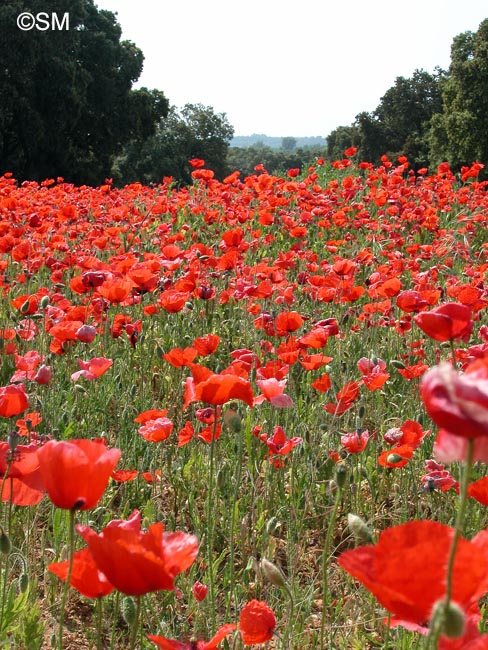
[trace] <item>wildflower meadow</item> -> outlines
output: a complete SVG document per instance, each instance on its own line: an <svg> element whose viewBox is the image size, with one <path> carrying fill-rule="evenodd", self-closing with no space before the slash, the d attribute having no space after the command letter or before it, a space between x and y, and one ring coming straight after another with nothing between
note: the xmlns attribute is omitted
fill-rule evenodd
<svg viewBox="0 0 488 650"><path fill-rule="evenodd" d="M446 162L434 170L411 168L407 159L383 159L380 167L358 160L351 147L340 161L317 160L310 168L271 176L261 164L245 179L236 170L221 183L199 158L191 160L193 184L181 188L170 177L153 186L74 186L59 178L36 183L0 176L0 495L0 645L5 648L210 650L214 648L487 650L488 538L488 181L480 181L481 163L453 171Z"/></svg>

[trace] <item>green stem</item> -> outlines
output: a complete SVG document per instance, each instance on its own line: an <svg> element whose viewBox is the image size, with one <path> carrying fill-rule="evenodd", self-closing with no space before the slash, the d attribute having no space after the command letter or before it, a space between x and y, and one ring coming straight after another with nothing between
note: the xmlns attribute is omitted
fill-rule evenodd
<svg viewBox="0 0 488 650"><path fill-rule="evenodd" d="M58 644L59 650L63 650L63 634L65 609L70 583L73 565L74 545L75 521L75 510L69 510L69 543L68 547L69 551L69 563L67 577L64 586L60 610L59 627L59 635Z"/></svg>
<svg viewBox="0 0 488 650"><path fill-rule="evenodd" d="M463 531L463 526L467 502L467 495L470 475L473 462L474 448L474 439L468 439L467 456L464 465L464 469L460 485L459 504L454 533L449 554L447 569L446 586L446 592L443 609L440 616L433 623L428 639L427 648L431 647L437 648L438 642L443 629L444 623L451 601L453 586L453 577L456 552L458 543Z"/></svg>
<svg viewBox="0 0 488 650"><path fill-rule="evenodd" d="M215 405L214 414L214 423L209 453L209 479L206 520L207 534L208 574L208 578L210 609L212 613L212 626L211 630L214 635L216 626L215 587L215 582L213 560L213 543L214 521L213 510L215 505L213 501L214 488L215 442L215 437L217 429L218 413L218 407Z"/></svg>
<svg viewBox="0 0 488 650"><path fill-rule="evenodd" d="M110 646L110 650L113 650L115 641L115 636L117 628L117 623L119 614L120 598L120 592L116 591L114 610L113 618L113 622L111 636Z"/></svg>
<svg viewBox="0 0 488 650"><path fill-rule="evenodd" d="M141 610L142 596L140 595L135 598L136 606L134 621L131 633L130 646L129 645L130 650L134 650L136 645L138 633L139 623Z"/></svg>
<svg viewBox="0 0 488 650"><path fill-rule="evenodd" d="M342 488L337 485L337 490L332 514L330 518L322 556L322 612L321 621L320 644L321 650L325 650L325 630L328 606L328 568L327 561L329 556L330 546L335 525L336 518L340 503L342 494Z"/></svg>
<svg viewBox="0 0 488 650"><path fill-rule="evenodd" d="M98 596L96 605L97 619L97 629L96 646L97 650L101 650L102 646L102 633L103 611L103 607L102 598Z"/></svg>

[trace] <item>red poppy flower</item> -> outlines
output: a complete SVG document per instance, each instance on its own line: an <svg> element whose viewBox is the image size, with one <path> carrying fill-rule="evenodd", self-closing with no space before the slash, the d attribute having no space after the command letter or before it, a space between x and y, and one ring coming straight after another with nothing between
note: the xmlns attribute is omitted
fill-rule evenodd
<svg viewBox="0 0 488 650"><path fill-rule="evenodd" d="M291 452L294 447L302 443L303 441L301 437L295 437L288 439L282 427L278 425L273 428L273 435L266 439L266 443L269 449L271 455L277 455L284 456Z"/></svg>
<svg viewBox="0 0 488 650"><path fill-rule="evenodd" d="M277 336L283 336L289 333L297 330L304 322L302 316L298 312L294 311L287 312L283 312L278 315L275 320L275 325L277 332Z"/></svg>
<svg viewBox="0 0 488 650"><path fill-rule="evenodd" d="M26 506L36 505L44 497L44 484L39 466L37 445L33 443L28 445L17 445L13 457L9 442L0 442L0 481L3 485L1 496L2 501L11 502L15 505ZM5 481L3 480L8 468L8 473Z"/></svg>
<svg viewBox="0 0 488 650"><path fill-rule="evenodd" d="M246 646L265 643L272 639L276 625L276 618L272 609L264 602L253 600L245 604L241 611L239 621L239 632L241 633L243 644Z"/></svg>
<svg viewBox="0 0 488 650"><path fill-rule="evenodd" d="M402 444L385 451L380 454L378 458L378 465L389 468L400 468L406 465L412 457L415 450L411 445L406 444Z"/></svg>
<svg viewBox="0 0 488 650"><path fill-rule="evenodd" d="M74 553L72 571L70 581L70 585L86 597L93 599L102 597L111 593L114 589L113 585L109 582L103 573L98 570L92 555L88 548L86 548ZM69 559L67 561L49 564L47 568L49 571L65 582L68 576L69 564Z"/></svg>
<svg viewBox="0 0 488 650"><path fill-rule="evenodd" d="M144 425L139 428L138 433L146 440L152 442L158 442L166 440L170 435L174 426L173 422L170 419L162 417L147 421Z"/></svg>
<svg viewBox="0 0 488 650"><path fill-rule="evenodd" d="M163 418L167 415L168 411L165 409L161 410L155 409L150 409L140 413L135 419L134 417L134 422L138 423L143 424L147 423L149 421L154 420L158 418Z"/></svg>
<svg viewBox="0 0 488 650"><path fill-rule="evenodd" d="M249 381L231 374L211 374L208 378L198 383L194 389L194 399L191 401L201 401L215 405L221 405L233 399L239 400L243 401L252 407L254 397L251 386Z"/></svg>
<svg viewBox="0 0 488 650"><path fill-rule="evenodd" d="M488 506L488 477L484 477L480 479L469 484L468 489L468 496L476 500L483 505Z"/></svg>
<svg viewBox="0 0 488 650"><path fill-rule="evenodd" d="M350 453L353 454L362 452L365 449L369 439L369 432L366 430L360 433L356 431L341 436L341 443L346 450Z"/></svg>
<svg viewBox="0 0 488 650"><path fill-rule="evenodd" d="M468 455L468 438L453 434L441 428L438 431L434 445L434 454L437 459L444 463L449 463L466 460ZM473 460L488 464L488 436L474 437Z"/></svg>
<svg viewBox="0 0 488 650"><path fill-rule="evenodd" d="M91 381L103 375L113 364L113 360L101 357L97 357L85 362L78 358L78 363L81 369L71 375L71 381L76 381L81 377L89 381Z"/></svg>
<svg viewBox="0 0 488 650"><path fill-rule="evenodd" d="M220 342L220 336L213 334L207 334L206 336L200 337L195 338L192 345L197 351L200 356L207 356L213 354L216 350Z"/></svg>
<svg viewBox="0 0 488 650"><path fill-rule="evenodd" d="M38 456L41 473L44 480L46 490L50 499L57 507L72 510L86 510L95 507L107 486L111 475L120 457L121 453L119 449L107 449L104 444L84 439L65 441L49 441L39 449Z"/></svg>
<svg viewBox="0 0 488 650"><path fill-rule="evenodd" d="M351 575L357 579L376 597L383 607L400 619L420 624L429 621L434 604L446 596L446 570L454 532L451 527L432 521L419 520L409 522L387 529L381 533L377 544L359 547L341 554L338 559L339 565ZM487 531L483 531L470 541L460 538L454 564L452 590L452 600L466 611L488 591L488 574L486 567L488 560Z"/></svg>
<svg viewBox="0 0 488 650"><path fill-rule="evenodd" d="M422 312L414 316L414 321L426 335L437 341L442 342L452 340L457 340L468 341L470 337L473 327L473 322L471 316L471 310L466 306L462 304L453 302L443 304L435 308L428 312Z"/></svg>
<svg viewBox="0 0 488 650"><path fill-rule="evenodd" d="M330 389L331 385L331 380L329 375L326 372L313 382L312 381L311 386L316 390L320 392L326 392Z"/></svg>
<svg viewBox="0 0 488 650"><path fill-rule="evenodd" d="M130 482L136 478L139 474L138 470L129 470L119 469L121 470L116 470L111 474L111 478L118 483Z"/></svg>
<svg viewBox="0 0 488 650"><path fill-rule="evenodd" d="M225 638L236 629L236 624L225 624L219 628L213 638L207 642L200 640L193 642L182 642L161 636L151 635L147 635L148 638L160 648L164 650L215 650L221 642Z"/></svg>
<svg viewBox="0 0 488 650"><path fill-rule="evenodd" d="M140 513L136 510L128 520L113 520L98 534L88 526L78 525L77 530L86 542L98 568L114 586L117 590L127 595L136 596L160 590L173 590L175 577L190 567L198 553L198 542L196 537L181 532L165 533L163 524L160 522L150 525L146 533L140 530Z"/></svg>
<svg viewBox="0 0 488 650"><path fill-rule="evenodd" d="M420 394L428 414L436 424L451 434L467 438L475 438L488 435L488 356L475 362L469 366L464 374L459 374L449 363L443 363L430 369L422 378Z"/></svg>
<svg viewBox="0 0 488 650"><path fill-rule="evenodd" d="M193 584L192 589L192 593L195 599L199 602L203 601L206 597L208 593L208 587L200 582L201 581L197 581Z"/></svg>
<svg viewBox="0 0 488 650"><path fill-rule="evenodd" d="M187 366L192 363L195 358L198 354L197 348L191 347L187 347L183 349L178 347L174 348L167 353L163 355L163 358L175 367L180 367Z"/></svg>
<svg viewBox="0 0 488 650"><path fill-rule="evenodd" d="M18 385L9 385L4 387L0 387L0 416L5 417L11 417L23 413L28 407L28 398L23 384Z"/></svg>
<svg viewBox="0 0 488 650"><path fill-rule="evenodd" d="M284 379L280 381L274 378L268 378L270 379L258 380L256 382L262 393L262 394L254 398L254 405L260 404L266 400L276 407L283 408L293 406L293 401L284 391L288 379Z"/></svg>

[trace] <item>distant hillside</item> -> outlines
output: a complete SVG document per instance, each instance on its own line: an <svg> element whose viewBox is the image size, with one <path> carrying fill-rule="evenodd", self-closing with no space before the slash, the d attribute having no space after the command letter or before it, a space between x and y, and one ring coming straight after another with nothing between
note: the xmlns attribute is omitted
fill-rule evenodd
<svg viewBox="0 0 488 650"><path fill-rule="evenodd" d="M236 136L231 140L230 145L232 147L246 148L256 144L260 144L275 149L281 149L283 137L272 137L261 134L253 134L249 136ZM326 142L326 138L319 136L313 137L295 137L296 144L296 148L311 147L318 147L325 146Z"/></svg>

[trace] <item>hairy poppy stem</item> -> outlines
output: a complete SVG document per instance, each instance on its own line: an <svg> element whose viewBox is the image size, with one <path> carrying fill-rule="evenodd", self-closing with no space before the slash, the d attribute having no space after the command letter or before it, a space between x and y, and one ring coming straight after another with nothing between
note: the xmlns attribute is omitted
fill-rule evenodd
<svg viewBox="0 0 488 650"><path fill-rule="evenodd" d="M215 633L216 625L215 588L213 557L213 537L215 517L212 512L214 504L214 497L215 449L215 438L217 430L218 416L218 406L214 407L214 419L212 437L210 444L209 457L209 479L207 509L207 519L206 523L207 531L208 574L209 597L210 603L210 610L212 613L212 622L211 629L213 635Z"/></svg>
<svg viewBox="0 0 488 650"><path fill-rule="evenodd" d="M59 650L63 650L63 633L65 609L71 578L73 565L74 547L75 523L75 510L71 509L69 512L69 542L68 546L69 550L69 560L68 571L65 582L63 592L60 610L59 627L59 637L58 644Z"/></svg>
<svg viewBox="0 0 488 650"><path fill-rule="evenodd" d="M444 625L451 601L453 586L453 572L456 553L458 543L463 531L463 526L467 502L467 495L470 475L473 462L474 450L474 439L468 439L467 456L465 461L460 485L459 504L454 533L451 545L447 568L446 587L446 594L443 607L439 616L434 618L430 633L428 637L427 648L437 648L438 642L443 630Z"/></svg>
<svg viewBox="0 0 488 650"><path fill-rule="evenodd" d="M324 545L322 556L322 612L321 619L320 642L320 649L325 650L325 631L327 615L328 601L328 565L327 561L329 556L330 546L335 525L337 514L341 500L342 494L342 486L337 485L337 490L332 514L329 521L326 538Z"/></svg>
<svg viewBox="0 0 488 650"><path fill-rule="evenodd" d="M139 624L141 609L142 596L135 597L135 602L136 606L134 619L133 626L131 632L130 647L129 645L130 650L134 650L136 646Z"/></svg>
<svg viewBox="0 0 488 650"><path fill-rule="evenodd" d="M103 608L102 597L98 597L96 602L97 620L97 637L96 646L97 650L101 650L102 646L101 647L102 639L102 632L103 612Z"/></svg>

